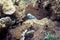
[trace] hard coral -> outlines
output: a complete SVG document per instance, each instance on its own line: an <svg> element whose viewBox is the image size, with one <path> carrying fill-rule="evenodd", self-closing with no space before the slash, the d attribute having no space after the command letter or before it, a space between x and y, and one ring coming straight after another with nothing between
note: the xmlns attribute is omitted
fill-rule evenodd
<svg viewBox="0 0 60 40"><path fill-rule="evenodd" d="M6 18L2 18L0 19L0 23L1 27L0 25L1 28L5 28L7 26L14 24L14 23L11 19L10 17L4 17Z"/></svg>
<svg viewBox="0 0 60 40"><path fill-rule="evenodd" d="M3 3L3 13L9 15L11 15L16 11L15 6L14 6L12 1L10 0L5 0Z"/></svg>

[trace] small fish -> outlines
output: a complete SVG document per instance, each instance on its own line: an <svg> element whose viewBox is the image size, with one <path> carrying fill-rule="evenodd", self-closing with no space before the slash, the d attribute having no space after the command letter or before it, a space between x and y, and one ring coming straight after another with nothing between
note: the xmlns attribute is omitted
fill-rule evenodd
<svg viewBox="0 0 60 40"><path fill-rule="evenodd" d="M29 13L27 15L28 20L29 19L38 19L36 17Z"/></svg>

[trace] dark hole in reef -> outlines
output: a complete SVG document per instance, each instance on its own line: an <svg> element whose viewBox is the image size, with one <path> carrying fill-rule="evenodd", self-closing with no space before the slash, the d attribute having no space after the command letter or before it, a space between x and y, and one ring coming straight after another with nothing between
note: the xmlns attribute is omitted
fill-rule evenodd
<svg viewBox="0 0 60 40"><path fill-rule="evenodd" d="M53 5L49 4L45 7L45 9L48 13L47 14L47 18L49 18L54 14L52 13L53 11L51 8L51 6Z"/></svg>
<svg viewBox="0 0 60 40"><path fill-rule="evenodd" d="M0 40L5 40L6 36L8 32L8 28L5 28L1 30L0 33Z"/></svg>
<svg viewBox="0 0 60 40"><path fill-rule="evenodd" d="M33 36L34 35L30 33L25 35L25 40L30 40Z"/></svg>

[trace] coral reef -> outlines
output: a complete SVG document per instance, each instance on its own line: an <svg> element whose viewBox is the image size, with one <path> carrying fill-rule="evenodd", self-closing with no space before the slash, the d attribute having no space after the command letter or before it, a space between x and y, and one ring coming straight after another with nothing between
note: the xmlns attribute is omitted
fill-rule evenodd
<svg viewBox="0 0 60 40"><path fill-rule="evenodd" d="M0 40L60 40L60 0L0 0Z"/></svg>

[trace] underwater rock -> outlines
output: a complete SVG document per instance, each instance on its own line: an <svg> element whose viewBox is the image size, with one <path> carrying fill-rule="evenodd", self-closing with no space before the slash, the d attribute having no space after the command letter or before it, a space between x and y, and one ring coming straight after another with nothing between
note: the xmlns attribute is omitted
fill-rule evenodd
<svg viewBox="0 0 60 40"><path fill-rule="evenodd" d="M45 9L42 9L38 7L38 3L32 4L34 3L29 3L31 4L28 4L25 10L25 14L31 13L33 15L38 19L41 19L46 17L48 13Z"/></svg>
<svg viewBox="0 0 60 40"><path fill-rule="evenodd" d="M11 15L16 11L15 6L14 6L12 1L10 0L6 0L3 2L3 6L2 10L3 8L3 13L7 15Z"/></svg>

